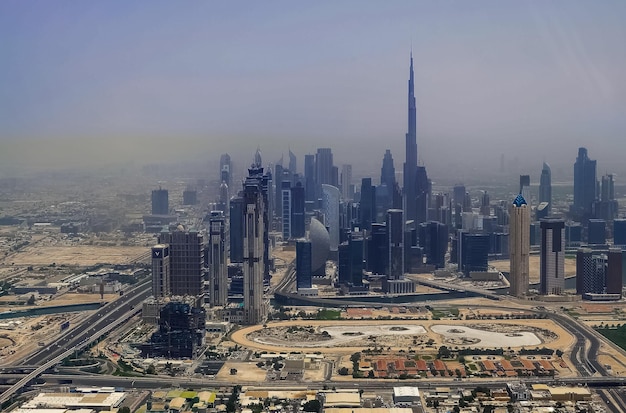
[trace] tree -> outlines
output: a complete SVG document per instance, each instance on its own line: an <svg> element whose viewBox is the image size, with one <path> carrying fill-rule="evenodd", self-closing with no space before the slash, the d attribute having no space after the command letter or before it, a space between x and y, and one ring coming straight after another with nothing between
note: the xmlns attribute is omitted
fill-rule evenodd
<svg viewBox="0 0 626 413"><path fill-rule="evenodd" d="M146 370L146 373L149 374L153 375L156 374L156 369L154 365L150 365Z"/></svg>
<svg viewBox="0 0 626 413"><path fill-rule="evenodd" d="M319 400L315 399L308 401L303 405L304 412L309 412L316 413L320 412L321 408L321 404Z"/></svg>
<svg viewBox="0 0 626 413"><path fill-rule="evenodd" d="M34 305L35 303L35 296L33 295L31 295L27 302L28 305Z"/></svg>
<svg viewBox="0 0 626 413"><path fill-rule="evenodd" d="M131 413L130 410L131 409L127 406L125 406L121 407L118 411L118 413Z"/></svg>
<svg viewBox="0 0 626 413"><path fill-rule="evenodd" d="M339 375L344 375L342 376L348 375L349 371L348 368L344 367L341 367L338 371Z"/></svg>

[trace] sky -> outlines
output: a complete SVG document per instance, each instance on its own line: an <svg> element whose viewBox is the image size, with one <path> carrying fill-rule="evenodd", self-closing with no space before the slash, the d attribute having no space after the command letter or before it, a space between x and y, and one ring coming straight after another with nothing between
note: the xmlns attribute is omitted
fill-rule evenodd
<svg viewBox="0 0 626 413"><path fill-rule="evenodd" d="M350 0L305 2L283 1L38 1L4 0L0 3L0 149L0 164L23 166L88 165L137 159L142 162L161 162L203 158L216 161L221 153L229 151L237 164L248 164L259 145L267 162L274 162L290 148L301 158L319 147L333 147L336 164L352 163L357 171L378 171L386 148L392 149L397 172L402 169L407 121L407 87L409 56L412 48L415 64L419 159L431 170L448 170L461 174L475 166L499 168L501 154L509 161L540 170L542 162L573 164L579 146L586 146L601 168L619 168L626 148L626 1L611 1L380 1Z"/></svg>

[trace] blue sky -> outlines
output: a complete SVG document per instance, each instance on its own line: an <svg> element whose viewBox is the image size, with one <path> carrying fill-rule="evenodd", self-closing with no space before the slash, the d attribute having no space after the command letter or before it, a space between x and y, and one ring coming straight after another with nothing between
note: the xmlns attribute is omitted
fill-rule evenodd
<svg viewBox="0 0 626 413"><path fill-rule="evenodd" d="M171 156L198 155L217 158L222 151L252 153L259 143L271 162L290 146L300 156L322 146L332 146L341 162L357 163L361 158L378 165L385 148L392 148L397 168L401 168L406 128L406 88L409 50L412 44L415 61L419 151L424 164L485 153L511 156L531 156L541 144L545 149L543 157L574 160L577 146L588 145L591 157L610 159L626 149L626 1L323 1L317 2L257 1L4 1L0 3L0 142L12 155L25 156L31 147L53 147L115 157L122 153L140 155L149 141ZM360 158L352 159L357 144Z"/></svg>

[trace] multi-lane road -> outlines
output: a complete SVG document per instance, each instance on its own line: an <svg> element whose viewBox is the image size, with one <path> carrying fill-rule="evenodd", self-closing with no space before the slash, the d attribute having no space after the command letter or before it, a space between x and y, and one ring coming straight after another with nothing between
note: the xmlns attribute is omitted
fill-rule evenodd
<svg viewBox="0 0 626 413"><path fill-rule="evenodd" d="M24 366L31 365L37 367L0 395L0 405L8 400L34 379L75 351L83 348L104 334L109 332L128 319L139 312L141 308L141 303L151 294L151 285L150 280L144 280L135 286L118 299L106 305L63 334L55 343L43 348L27 357L17 364Z"/></svg>

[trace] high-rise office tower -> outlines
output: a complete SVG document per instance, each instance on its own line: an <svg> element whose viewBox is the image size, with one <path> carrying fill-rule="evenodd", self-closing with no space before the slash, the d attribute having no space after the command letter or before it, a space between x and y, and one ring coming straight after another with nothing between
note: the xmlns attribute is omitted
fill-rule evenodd
<svg viewBox="0 0 626 413"><path fill-rule="evenodd" d="M587 215L591 214L592 205L596 198L596 160L589 159L586 147L581 147L578 151L578 155L574 167L574 200L573 209L576 214Z"/></svg>
<svg viewBox="0 0 626 413"><path fill-rule="evenodd" d="M384 155L381 170L381 176L380 181L381 185L385 185L389 188L393 188L396 182L395 175L395 170L393 158L390 150L388 148Z"/></svg>
<svg viewBox="0 0 626 413"><path fill-rule="evenodd" d="M277 217L282 218L282 212L283 214L282 205L282 195L283 187L284 169L281 163L277 163L274 167L274 179L275 201L275 205L276 207L274 211ZM289 180L286 181L289 183Z"/></svg>
<svg viewBox="0 0 626 413"><path fill-rule="evenodd" d="M187 187L183 192L183 205L196 205L197 203L197 192L194 188L190 187Z"/></svg>
<svg viewBox="0 0 626 413"><path fill-rule="evenodd" d="M539 203L547 203L547 206L545 206L545 215L546 217L550 215L552 204L552 198L551 175L551 169L549 165L544 162L540 178L539 193Z"/></svg>
<svg viewBox="0 0 626 413"><path fill-rule="evenodd" d="M374 223L366 241L366 250L367 254L366 265L366 270L372 272L373 274L388 275L389 249L389 237L386 224Z"/></svg>
<svg viewBox="0 0 626 413"><path fill-rule="evenodd" d="M581 295L588 294L601 294L605 292L605 284L607 268L607 258L606 254L600 253L594 253L590 248L581 248L577 251L576 260L576 293Z"/></svg>
<svg viewBox="0 0 626 413"><path fill-rule="evenodd" d="M363 286L364 253L364 241L362 231L357 233L352 233L349 240L350 250L351 276L351 281L353 286Z"/></svg>
<svg viewBox="0 0 626 413"><path fill-rule="evenodd" d="M388 209L393 209L393 203L394 191L396 183L395 176L395 169L393 159L391 152L387 149L384 155L382 163L381 171L380 186L377 187L376 192L376 205L377 207L376 216L383 217Z"/></svg>
<svg viewBox="0 0 626 413"><path fill-rule="evenodd" d="M243 221L244 215L244 199L241 197L235 197L230 202L229 230L230 248L230 263L243 263L243 243L244 225Z"/></svg>
<svg viewBox="0 0 626 413"><path fill-rule="evenodd" d="M152 247L152 295L156 298L166 297L170 295L170 265L169 248L167 245L159 244Z"/></svg>
<svg viewBox="0 0 626 413"><path fill-rule="evenodd" d="M321 186L324 184L333 185L334 176L333 169L333 155L330 148L318 148L315 159L315 175L316 195L316 199L321 198Z"/></svg>
<svg viewBox="0 0 626 413"><path fill-rule="evenodd" d="M226 253L226 222L224 214L219 211L212 211L209 221L209 241L207 251L208 256L209 278L209 302L211 306L224 306L228 304L228 279Z"/></svg>
<svg viewBox="0 0 626 413"><path fill-rule="evenodd" d="M360 214L359 219L360 226L362 229L369 230L371 229L371 224L376 221L376 188L372 185L371 178L362 178L361 189L361 197L359 205L359 210Z"/></svg>
<svg viewBox="0 0 626 413"><path fill-rule="evenodd" d="M604 174L601 179L601 201L609 201L614 199L614 174Z"/></svg>
<svg viewBox="0 0 626 413"><path fill-rule="evenodd" d="M611 221L617 218L619 206L617 201L614 196L614 174L607 174L601 177L600 195L600 199L594 202L592 206L592 215L596 218L603 219L607 221Z"/></svg>
<svg viewBox="0 0 626 413"><path fill-rule="evenodd" d="M339 223L339 212L340 196L339 189L331 185L322 184L322 212L324 216L324 224L328 229L330 240L330 251L337 251L340 236L339 234L340 230Z"/></svg>
<svg viewBox="0 0 626 413"><path fill-rule="evenodd" d="M305 192L304 188L300 182L297 182L295 186L291 188L291 219L290 226L292 238L301 238L305 236Z"/></svg>
<svg viewBox="0 0 626 413"><path fill-rule="evenodd" d="M611 248L608 252L608 264L606 280L606 293L611 294L617 294L621 295L623 286L622 278L623 268L623 251L619 248Z"/></svg>
<svg viewBox="0 0 626 413"><path fill-rule="evenodd" d="M304 171L305 183L305 201L316 201L316 190L315 179L316 181L315 172L315 155L311 154L305 154L305 167Z"/></svg>
<svg viewBox="0 0 626 413"><path fill-rule="evenodd" d="M388 249L388 279L399 280L404 278L404 219L402 210L390 209L387 212L387 219Z"/></svg>
<svg viewBox="0 0 626 413"><path fill-rule="evenodd" d="M229 203L230 199L229 192L229 188L226 182L224 181L220 184L219 193L219 201L217 207L217 209L227 214L229 210Z"/></svg>
<svg viewBox="0 0 626 413"><path fill-rule="evenodd" d="M282 213L282 228L283 240L287 240L291 238L291 220L292 214L291 181L283 181L282 184L281 197L281 201L280 206Z"/></svg>
<svg viewBox="0 0 626 413"><path fill-rule="evenodd" d="M617 246L626 246L626 219L615 219L613 222L613 235L614 239L613 244Z"/></svg>
<svg viewBox="0 0 626 413"><path fill-rule="evenodd" d="M510 266L509 281L510 283L509 294L518 297L522 297L527 294L529 282L529 266L530 244L530 209L523 196L519 194L512 203L510 211L510 233L509 242Z"/></svg>
<svg viewBox="0 0 626 413"><path fill-rule="evenodd" d="M266 307L263 300L263 288L266 251L264 236L266 229L266 218L264 192L262 179L263 169L258 166L250 168L249 175L244 184L243 198L244 202L243 235L244 233L243 244L244 305L244 324L257 324L265 320L266 314Z"/></svg>
<svg viewBox="0 0 626 413"><path fill-rule="evenodd" d="M153 190L151 195L152 211L152 215L168 215L169 211L168 190L160 188L157 190Z"/></svg>
<svg viewBox="0 0 626 413"><path fill-rule="evenodd" d="M558 295L562 294L564 287L564 264L565 242L565 223L562 219L550 218L540 221L541 234L540 273L540 294L545 295Z"/></svg>
<svg viewBox="0 0 626 413"><path fill-rule="evenodd" d="M414 81L413 58L411 52L410 61L410 72L408 84L408 130L405 136L405 151L406 159L404 165L403 175L405 214L405 219L417 222L417 186L416 179L418 160L418 154L416 136L416 105L414 93Z"/></svg>
<svg viewBox="0 0 626 413"><path fill-rule="evenodd" d="M458 229L462 228L462 217L463 207L465 203L466 187L462 184L456 184L453 189L452 206L452 212L454 212L454 227Z"/></svg>
<svg viewBox="0 0 626 413"><path fill-rule="evenodd" d="M459 270L463 272L465 276L469 276L471 272L484 272L488 270L488 258L490 243L490 238L489 234L477 233L471 233L460 231L458 252L459 258Z"/></svg>
<svg viewBox="0 0 626 413"><path fill-rule="evenodd" d="M297 159L295 154L289 149L288 153L289 157L289 163L288 167L291 174L297 174Z"/></svg>
<svg viewBox="0 0 626 413"><path fill-rule="evenodd" d="M435 268L445 268L445 257L448 247L448 230L447 226L439 222L433 221L428 221L419 225L419 246L423 249L426 260L426 264L435 266Z"/></svg>
<svg viewBox="0 0 626 413"><path fill-rule="evenodd" d="M312 287L312 245L310 241L301 239L296 242L296 286L298 290L310 288Z"/></svg>
<svg viewBox="0 0 626 413"><path fill-rule="evenodd" d="M602 219L589 219L588 223L587 232L587 241L589 245L596 244L606 244L606 221Z"/></svg>
<svg viewBox="0 0 626 413"><path fill-rule="evenodd" d="M344 201L348 201L353 200L354 196L352 182L352 165L342 164L341 179L341 191L342 197Z"/></svg>
<svg viewBox="0 0 626 413"><path fill-rule="evenodd" d="M226 153L221 155L220 160L220 181L225 183L230 187L232 184L232 166L231 159L229 154Z"/></svg>
<svg viewBox="0 0 626 413"><path fill-rule="evenodd" d="M486 190L484 191L481 197L481 199L480 214L484 216L489 216L490 214L490 197Z"/></svg>
<svg viewBox="0 0 626 413"><path fill-rule="evenodd" d="M203 294L204 264L204 259L203 236L198 231L185 229L181 224L175 231L163 232L158 236L158 244L168 244L170 257L170 290L172 295L181 296L189 296L198 297Z"/></svg>

